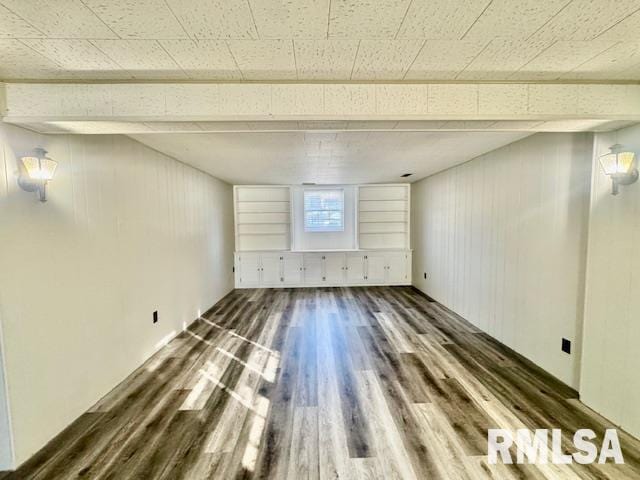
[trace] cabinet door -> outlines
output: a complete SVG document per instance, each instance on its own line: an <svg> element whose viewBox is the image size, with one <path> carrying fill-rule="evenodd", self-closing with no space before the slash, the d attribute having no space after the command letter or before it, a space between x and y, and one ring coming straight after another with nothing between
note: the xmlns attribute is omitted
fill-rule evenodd
<svg viewBox="0 0 640 480"><path fill-rule="evenodd" d="M236 275L238 275L238 285L243 286L258 286L260 282L260 254L256 253L242 253L237 256L237 262Z"/></svg>
<svg viewBox="0 0 640 480"><path fill-rule="evenodd" d="M262 272L261 284L267 286L275 286L283 283L281 269L282 255L277 253L264 253L261 257L261 274Z"/></svg>
<svg viewBox="0 0 640 480"><path fill-rule="evenodd" d="M296 253L288 253L282 255L283 261L282 267L283 271L283 283L291 285L298 285L302 284L303 278L303 255Z"/></svg>
<svg viewBox="0 0 640 480"><path fill-rule="evenodd" d="M381 253L370 252L366 254L366 269L365 278L367 283L380 284L385 283L386 261L385 254Z"/></svg>
<svg viewBox="0 0 640 480"><path fill-rule="evenodd" d="M323 280L323 255L319 253L304 253L304 283L314 285L322 284Z"/></svg>
<svg viewBox="0 0 640 480"><path fill-rule="evenodd" d="M364 254L346 254L346 283L364 283L365 279L365 261Z"/></svg>
<svg viewBox="0 0 640 480"><path fill-rule="evenodd" d="M408 261L406 252L391 252L387 254L387 283L397 284L400 283L406 283L408 275Z"/></svg>
<svg viewBox="0 0 640 480"><path fill-rule="evenodd" d="M345 281L345 253L326 253L324 261L325 272L324 273L325 283L328 285L342 285Z"/></svg>

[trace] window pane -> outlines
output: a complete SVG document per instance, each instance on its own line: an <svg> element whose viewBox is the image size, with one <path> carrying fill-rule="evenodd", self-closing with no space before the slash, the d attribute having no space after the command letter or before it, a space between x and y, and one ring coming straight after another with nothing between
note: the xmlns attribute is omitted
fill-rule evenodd
<svg viewBox="0 0 640 480"><path fill-rule="evenodd" d="M306 232L323 232L344 231L344 196L342 190L325 190L311 189L304 191L304 227Z"/></svg>

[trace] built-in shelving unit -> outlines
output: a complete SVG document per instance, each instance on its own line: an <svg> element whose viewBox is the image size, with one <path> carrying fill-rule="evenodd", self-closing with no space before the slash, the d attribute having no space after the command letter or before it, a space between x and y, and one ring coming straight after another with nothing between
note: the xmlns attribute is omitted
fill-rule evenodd
<svg viewBox="0 0 640 480"><path fill-rule="evenodd" d="M290 189L286 186L235 186L234 191L234 197L236 233L236 251L274 250L281 251L290 249L290 241L291 237L290 226L291 209L290 204Z"/></svg>
<svg viewBox="0 0 640 480"><path fill-rule="evenodd" d="M361 185L358 190L358 243L360 249L409 249L409 199L410 191L408 185Z"/></svg>

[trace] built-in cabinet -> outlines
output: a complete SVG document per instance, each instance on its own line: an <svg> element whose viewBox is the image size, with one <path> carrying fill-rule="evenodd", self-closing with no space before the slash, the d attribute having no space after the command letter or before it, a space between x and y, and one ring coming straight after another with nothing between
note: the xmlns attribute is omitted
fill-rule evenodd
<svg viewBox="0 0 640 480"><path fill-rule="evenodd" d="M238 252L235 257L236 279L236 288L324 286L359 285L406 285L411 283L411 251L365 251L343 252Z"/></svg>
<svg viewBox="0 0 640 480"><path fill-rule="evenodd" d="M234 186L235 234L235 279L237 288L358 285L407 285L411 283L411 253L409 245L409 224L410 186L406 184L348 186L352 193L345 197L351 203L343 208L351 213L348 231L355 249L336 250L333 236L321 233L325 242L311 252L297 240L295 233L304 224L299 217L304 211L291 187L270 185ZM335 249L331 251L321 251L316 249Z"/></svg>

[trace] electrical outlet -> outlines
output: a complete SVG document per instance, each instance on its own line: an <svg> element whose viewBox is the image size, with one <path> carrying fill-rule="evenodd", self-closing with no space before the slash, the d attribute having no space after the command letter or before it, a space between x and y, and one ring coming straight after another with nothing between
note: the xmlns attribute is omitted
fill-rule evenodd
<svg viewBox="0 0 640 480"><path fill-rule="evenodd" d="M158 322L158 311L154 311L153 314L153 322L154 324Z"/></svg>
<svg viewBox="0 0 640 480"><path fill-rule="evenodd" d="M424 272L424 279L427 279L427 274L428 273Z"/></svg>
<svg viewBox="0 0 640 480"><path fill-rule="evenodd" d="M562 338L562 351L568 354L571 354L571 341L565 338Z"/></svg>

